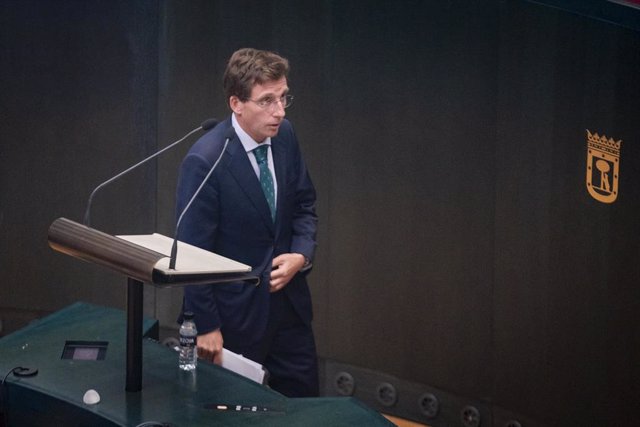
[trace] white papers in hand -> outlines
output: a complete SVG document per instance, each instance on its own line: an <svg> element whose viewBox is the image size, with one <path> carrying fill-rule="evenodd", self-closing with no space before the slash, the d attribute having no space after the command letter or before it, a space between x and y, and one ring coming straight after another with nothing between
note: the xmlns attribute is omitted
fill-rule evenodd
<svg viewBox="0 0 640 427"><path fill-rule="evenodd" d="M262 365L247 358L224 348L223 347L222 362L222 367L223 367L258 383L262 384L264 380L265 372Z"/></svg>

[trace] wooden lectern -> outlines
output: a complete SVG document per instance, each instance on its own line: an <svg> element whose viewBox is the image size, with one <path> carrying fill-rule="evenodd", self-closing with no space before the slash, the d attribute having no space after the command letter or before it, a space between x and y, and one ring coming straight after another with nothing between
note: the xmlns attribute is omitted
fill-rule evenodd
<svg viewBox="0 0 640 427"><path fill-rule="evenodd" d="M257 283L259 279L251 274L251 267L182 242L178 242L178 255L175 269L168 268L173 239L159 234L124 236L113 236L64 218L59 218L50 225L48 236L49 245L55 250L80 259L107 267L128 277L127 301L126 376L126 392L139 392L142 387L142 333L143 311L143 283L159 287L170 287L200 284L223 283L233 281L247 281Z"/></svg>

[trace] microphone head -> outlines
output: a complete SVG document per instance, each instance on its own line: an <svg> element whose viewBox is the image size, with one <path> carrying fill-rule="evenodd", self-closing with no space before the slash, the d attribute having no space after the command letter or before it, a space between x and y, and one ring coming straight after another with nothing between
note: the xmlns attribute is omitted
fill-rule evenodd
<svg viewBox="0 0 640 427"><path fill-rule="evenodd" d="M233 139L235 135L235 130L233 126L230 126L227 130L224 135L224 139Z"/></svg>
<svg viewBox="0 0 640 427"><path fill-rule="evenodd" d="M219 122L217 119L213 118L210 118L202 122L201 126L204 131L208 130L216 126Z"/></svg>

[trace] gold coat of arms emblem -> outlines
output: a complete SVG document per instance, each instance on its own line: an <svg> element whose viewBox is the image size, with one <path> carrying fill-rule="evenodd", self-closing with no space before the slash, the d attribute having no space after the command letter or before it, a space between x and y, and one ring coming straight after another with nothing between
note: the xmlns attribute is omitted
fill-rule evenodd
<svg viewBox="0 0 640 427"><path fill-rule="evenodd" d="M618 195L618 187L620 168L620 155L622 140L617 141L604 135L600 136L596 133L592 133L586 129L587 137L587 145L586 186L589 193L593 198L603 203L613 203L616 199Z"/></svg>

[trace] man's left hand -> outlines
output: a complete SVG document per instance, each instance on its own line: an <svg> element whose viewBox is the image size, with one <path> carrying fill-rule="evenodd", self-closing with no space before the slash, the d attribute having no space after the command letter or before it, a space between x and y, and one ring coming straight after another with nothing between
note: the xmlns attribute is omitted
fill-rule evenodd
<svg viewBox="0 0 640 427"><path fill-rule="evenodd" d="M305 258L303 255L296 253L286 253L278 256L273 260L270 284L270 292L275 292L280 290L286 286L293 277L305 264Z"/></svg>

